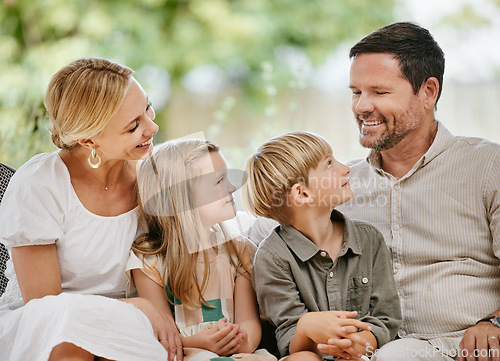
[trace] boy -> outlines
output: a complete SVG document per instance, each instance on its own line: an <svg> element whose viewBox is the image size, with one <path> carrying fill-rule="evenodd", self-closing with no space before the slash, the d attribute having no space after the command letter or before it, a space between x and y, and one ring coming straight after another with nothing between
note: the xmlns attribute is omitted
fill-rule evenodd
<svg viewBox="0 0 500 361"><path fill-rule="evenodd" d="M280 223L260 245L255 258L252 278L261 309L275 326L279 351L289 361L321 360L332 356L345 359L358 360L394 338L401 322L400 305L387 250L382 235L372 226L366 223L349 219L333 209L353 197L348 178L349 168L334 159L330 145L320 135L304 132L295 132L271 139L262 145L247 163L248 180L243 192L246 204L252 214L273 219Z"/></svg>

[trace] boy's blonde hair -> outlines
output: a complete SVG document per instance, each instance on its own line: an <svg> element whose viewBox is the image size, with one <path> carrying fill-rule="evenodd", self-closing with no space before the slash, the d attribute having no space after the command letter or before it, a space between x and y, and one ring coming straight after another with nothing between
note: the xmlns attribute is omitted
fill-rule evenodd
<svg viewBox="0 0 500 361"><path fill-rule="evenodd" d="M247 162L246 171L248 179L242 190L244 203L248 211L255 215L273 219L284 225L289 225L291 221L291 212L288 201L289 191L294 184L298 183L308 186L309 171L317 167L322 158L333 152L330 145L324 138L316 134L308 132L290 132L278 137L272 138L259 147L258 152L251 156Z"/></svg>
<svg viewBox="0 0 500 361"><path fill-rule="evenodd" d="M210 268L208 255L203 245L205 235L199 213L193 200L192 190L198 186L200 171L199 162L202 157L219 151L219 147L210 141L195 139L181 139L166 142L155 147L155 153L141 164L138 173L139 206L141 219L147 226L147 231L139 236L131 247L136 254L155 255L164 259L167 270L161 270L161 274L167 276L163 281L169 292L187 306L206 303L202 295L207 285ZM234 243L231 239L226 245L230 257L230 261L236 268L235 259L243 264L243 256L237 250ZM203 251L204 261L204 274L201 280L197 277L197 266L199 253ZM216 224L213 229L221 230Z"/></svg>
<svg viewBox="0 0 500 361"><path fill-rule="evenodd" d="M130 81L133 71L129 68L108 60L99 58L82 58L74 61L61 69L51 78L46 95L45 103L52 125L51 134L53 143L60 149L72 149L78 144L76 139L89 139L99 134L118 110L130 86Z"/></svg>

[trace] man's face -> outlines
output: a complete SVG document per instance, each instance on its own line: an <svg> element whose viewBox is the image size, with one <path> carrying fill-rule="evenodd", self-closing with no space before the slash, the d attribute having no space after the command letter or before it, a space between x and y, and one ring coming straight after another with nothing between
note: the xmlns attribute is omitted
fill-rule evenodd
<svg viewBox="0 0 500 361"><path fill-rule="evenodd" d="M352 110L360 130L360 142L362 146L379 151L388 150L398 144L409 134L420 126L424 119L424 106L419 92L415 95L409 81L401 74L398 60L388 53L363 53L355 57L351 64L350 77L350 88L352 92Z"/></svg>

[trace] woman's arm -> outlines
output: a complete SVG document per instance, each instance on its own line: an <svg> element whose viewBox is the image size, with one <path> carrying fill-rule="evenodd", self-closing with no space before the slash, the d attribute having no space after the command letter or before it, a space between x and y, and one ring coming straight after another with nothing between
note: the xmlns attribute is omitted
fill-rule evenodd
<svg viewBox="0 0 500 361"><path fill-rule="evenodd" d="M178 329L177 328L163 287L155 282L150 278L140 269L133 269L131 272L140 298L135 298L125 299L125 301L133 304L143 312L150 320L156 336L161 344L165 347L169 354L169 361L173 361L175 355L179 361L183 360L183 347ZM148 303L152 304L152 308Z"/></svg>
<svg viewBox="0 0 500 361"><path fill-rule="evenodd" d="M256 349L260 342L262 332L256 296L250 277L245 274L237 277L235 281L234 297L235 317L235 323L240 325L240 330L243 334L243 338L240 342L241 347L240 347L239 352L251 353Z"/></svg>
<svg viewBox="0 0 500 361"><path fill-rule="evenodd" d="M41 298L47 295L57 295L62 292L60 268L57 256L56 244L40 245L13 247L11 251L12 259L22 296L25 304L33 299Z"/></svg>

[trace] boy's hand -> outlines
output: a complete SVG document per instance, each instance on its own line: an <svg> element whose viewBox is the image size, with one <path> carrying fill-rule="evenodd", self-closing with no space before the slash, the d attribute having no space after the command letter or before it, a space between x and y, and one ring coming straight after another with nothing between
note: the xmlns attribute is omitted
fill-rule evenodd
<svg viewBox="0 0 500 361"><path fill-rule="evenodd" d="M371 332L365 331L357 332L354 329L354 332L349 334L345 339L329 339L327 345L323 344L318 344L318 349L322 352L326 354L338 353L340 351L350 355L350 359L357 359L368 352L373 351L376 347L376 340L374 336Z"/></svg>
<svg viewBox="0 0 500 361"><path fill-rule="evenodd" d="M296 333L301 333L307 337L315 343L320 351L326 354L338 357L345 358L361 357L360 353L354 349L354 344L358 343L366 348L370 344L356 334L359 329L370 331L372 326L353 318L357 315L357 311L325 311L323 312L311 312L304 315L299 320Z"/></svg>

